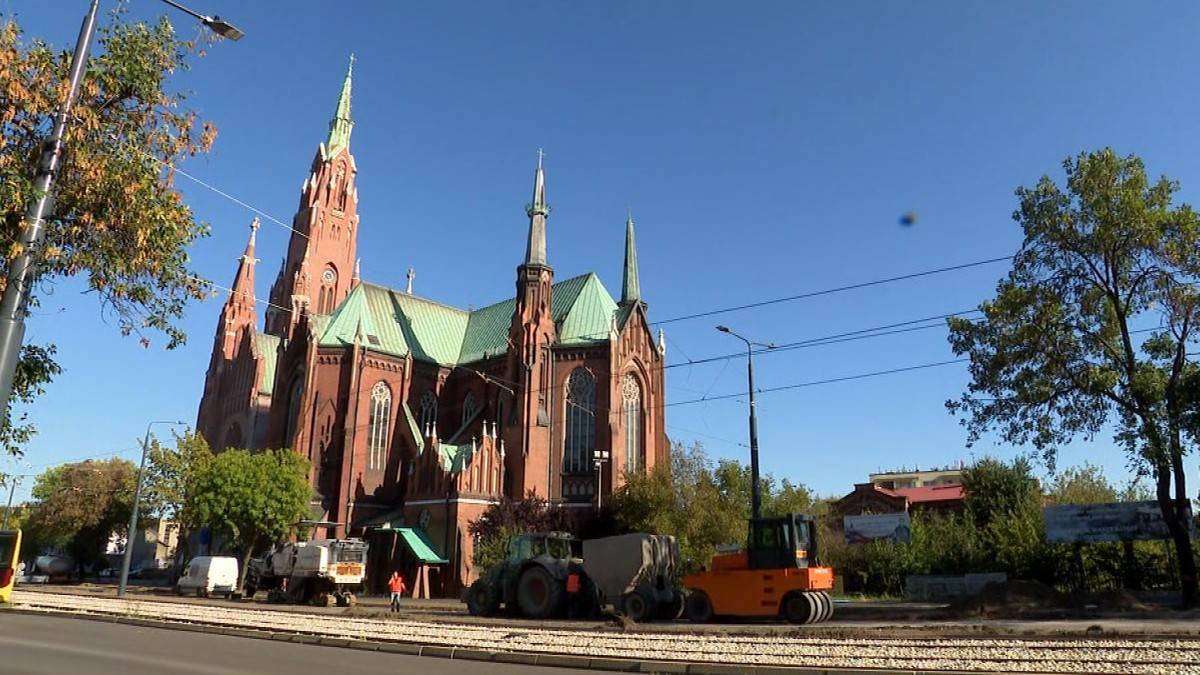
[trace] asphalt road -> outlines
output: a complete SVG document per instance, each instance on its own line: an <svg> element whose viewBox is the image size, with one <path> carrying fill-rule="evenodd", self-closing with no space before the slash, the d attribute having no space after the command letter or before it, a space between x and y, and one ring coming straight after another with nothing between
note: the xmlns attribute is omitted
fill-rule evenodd
<svg viewBox="0 0 1200 675"><path fill-rule="evenodd" d="M123 675L178 673L197 675L283 674L290 675L321 675L392 674L449 675L464 673L475 675L518 675L532 672L536 675L561 675L595 673L591 671L480 662L391 654L134 626L61 617L14 614L0 611L0 671L7 675L40 675L68 673L116 673Z"/></svg>

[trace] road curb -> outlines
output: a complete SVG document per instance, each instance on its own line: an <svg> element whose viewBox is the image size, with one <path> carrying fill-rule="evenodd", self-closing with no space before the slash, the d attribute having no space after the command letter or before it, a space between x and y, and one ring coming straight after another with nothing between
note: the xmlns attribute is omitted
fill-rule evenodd
<svg viewBox="0 0 1200 675"><path fill-rule="evenodd" d="M535 666L657 674L708 675L914 675L1004 675L994 671L933 671L906 669L871 669L822 668L704 662L639 660L613 657L595 657L545 653L500 651L396 641L371 641L324 637L303 633L292 633L160 620L137 617L46 609L2 607L0 616L6 613L40 616L51 615L93 621L172 630L181 630L233 637L294 642L300 644L383 652L426 657L480 661Z"/></svg>

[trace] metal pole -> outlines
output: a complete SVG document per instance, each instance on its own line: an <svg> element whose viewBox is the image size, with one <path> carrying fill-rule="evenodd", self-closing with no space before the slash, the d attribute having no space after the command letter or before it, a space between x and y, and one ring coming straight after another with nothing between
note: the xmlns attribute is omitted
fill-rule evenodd
<svg viewBox="0 0 1200 675"><path fill-rule="evenodd" d="M15 490L20 481L20 476L12 476L12 484L10 488L10 493L6 507L2 526L0 526L0 530L6 530L8 526Z"/></svg>
<svg viewBox="0 0 1200 675"><path fill-rule="evenodd" d="M141 459L137 473L135 491L127 533L127 539L122 561L122 566L117 596L123 598L126 589L139 511L139 505L142 488L142 481L148 448L151 428L155 422L151 422L147 427L142 446Z"/></svg>
<svg viewBox="0 0 1200 675"><path fill-rule="evenodd" d="M22 250L10 263L5 290L0 305L0 410L6 410L10 401L16 367L19 361L25 329L24 322L29 295L29 289L35 276L35 258L44 236L44 219L52 207L54 184L63 159L65 146L64 139L69 118L86 66L87 56L94 33L99 0L92 0L88 13L84 17L71 62L69 84L66 98L57 116L53 129L42 150L33 187L35 199L27 208L18 241Z"/></svg>
<svg viewBox="0 0 1200 675"><path fill-rule="evenodd" d="M757 519L761 517L761 503L759 469L759 461L755 393L751 344L747 343L749 401L749 423L751 466L751 476L752 518Z"/></svg>

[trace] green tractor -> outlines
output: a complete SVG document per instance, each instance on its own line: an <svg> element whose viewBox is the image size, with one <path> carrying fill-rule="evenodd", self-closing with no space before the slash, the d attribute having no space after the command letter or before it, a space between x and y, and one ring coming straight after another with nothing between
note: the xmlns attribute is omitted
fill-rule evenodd
<svg viewBox="0 0 1200 675"><path fill-rule="evenodd" d="M583 615L593 608L575 607L582 600L595 595L577 587L587 581L582 569L580 542L569 534L561 532L520 534L510 541L506 558L491 568L467 590L466 600L470 614L476 616L494 616L503 607L508 613L534 619L543 619L567 614Z"/></svg>

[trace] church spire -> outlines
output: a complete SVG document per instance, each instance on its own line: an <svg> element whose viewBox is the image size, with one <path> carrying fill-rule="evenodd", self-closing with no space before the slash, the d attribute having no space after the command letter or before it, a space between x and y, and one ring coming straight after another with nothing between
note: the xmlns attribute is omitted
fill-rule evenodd
<svg viewBox="0 0 1200 675"><path fill-rule="evenodd" d="M625 252L621 301L622 305L639 302L641 301L638 265L634 228L634 221L630 210L627 215L625 239Z"/></svg>
<svg viewBox="0 0 1200 675"><path fill-rule="evenodd" d="M332 156L335 150L349 145L353 122L351 118L351 101L352 75L355 58L352 53L350 57L350 64L343 83L335 114L330 123L330 129L328 139L326 144L327 156Z"/></svg>
<svg viewBox="0 0 1200 675"><path fill-rule="evenodd" d="M540 147L538 153L538 163L535 174L533 197L526 210L530 219L529 236L524 265L547 267L546 246L546 219L551 211L545 197L545 179L542 164L544 153Z"/></svg>
<svg viewBox="0 0 1200 675"><path fill-rule="evenodd" d="M240 259L238 269L230 295L229 303L240 302L252 307L254 303L254 268L257 261L254 257L257 231L260 225L259 219L255 217L250 226L250 235L243 255Z"/></svg>

